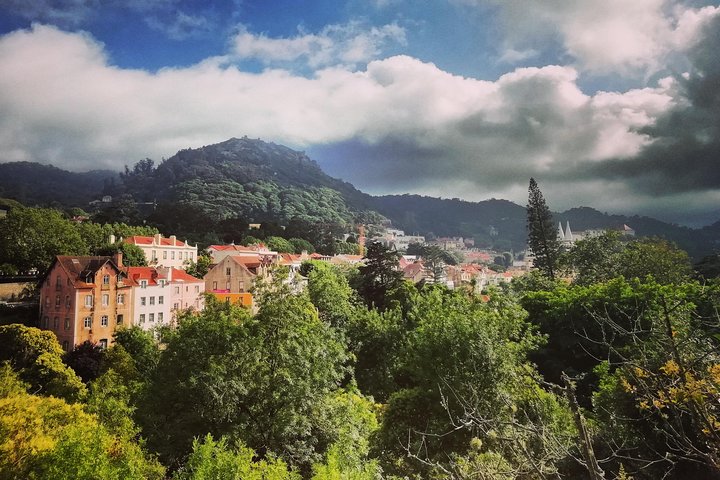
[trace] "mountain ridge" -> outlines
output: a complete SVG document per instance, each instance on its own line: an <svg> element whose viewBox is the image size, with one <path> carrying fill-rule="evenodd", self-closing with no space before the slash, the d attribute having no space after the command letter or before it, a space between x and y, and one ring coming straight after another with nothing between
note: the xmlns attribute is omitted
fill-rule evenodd
<svg viewBox="0 0 720 480"><path fill-rule="evenodd" d="M381 222L384 215L393 225L408 232L426 235L472 237L480 244L503 250L522 249L525 244L525 207L507 200L491 199L478 202L430 197L411 194L372 196L359 190L349 183L327 175L318 163L303 153L279 144L243 137L193 149L184 149L157 165L147 158L120 174L109 171L71 172L56 167L29 162L0 163L0 196L18 200L25 204L47 206L60 204L64 207L86 207L87 203L107 193L116 196L131 195L135 201L157 204L190 206L217 222L237 217L249 220L285 223L297 217L309 222L364 223ZM591 228L615 228L627 223L641 236L660 236L676 242L694 256L702 255L716 248L720 222L698 229L669 224L650 217L607 214L590 207L576 207L554 214L557 222L569 222L575 231Z"/></svg>

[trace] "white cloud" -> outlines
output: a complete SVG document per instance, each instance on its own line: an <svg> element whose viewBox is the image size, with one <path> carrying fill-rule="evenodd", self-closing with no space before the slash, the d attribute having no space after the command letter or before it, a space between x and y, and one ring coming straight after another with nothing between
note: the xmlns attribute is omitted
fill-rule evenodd
<svg viewBox="0 0 720 480"><path fill-rule="evenodd" d="M619 73L623 75L645 75L656 72L665 64L668 56L678 49L684 49L695 38L700 27L720 11L717 7L692 8L671 0L588 0L578 1L556 0L449 0L458 3L474 5L491 3L498 7L505 24L506 40L512 47L506 51L512 53L514 48L522 53L524 47L545 43L552 38L560 42L566 53L576 60L576 66L584 71L600 74Z"/></svg>
<svg viewBox="0 0 720 480"><path fill-rule="evenodd" d="M405 30L395 23L377 27L368 27L357 20L346 24L325 26L319 33L306 33L301 30L297 36L289 38L272 38L265 35L252 33L243 27L233 40L233 54L242 59L256 59L267 64L289 62L304 59L310 67L317 68L340 64L353 65L369 61L377 57L388 44L405 44Z"/></svg>
<svg viewBox="0 0 720 480"><path fill-rule="evenodd" d="M158 160L184 148L197 147L245 134L302 148L356 140L377 154L363 158L362 168L345 163L344 172L361 172L359 179L389 189L400 176L413 181L417 190L449 192L444 195L470 198L507 197L525 189L527 176L556 176L606 158L632 156L650 140L637 130L650 124L673 104L677 86L668 80L653 88L587 95L577 86L577 70L566 66L518 69L492 81L461 77L405 55L370 62L364 69L356 70L337 66L318 71L312 79L274 68L255 75L213 59L191 67L166 69L153 73L110 66L102 45L87 35L63 32L53 27L35 25L30 31L19 31L0 37L0 161L26 160L52 163L72 169L118 168L146 157ZM602 208L603 190L583 190L585 185L566 178L563 188ZM275 43L251 43L253 52L274 52ZM331 53L332 58L360 58L349 49Z"/></svg>

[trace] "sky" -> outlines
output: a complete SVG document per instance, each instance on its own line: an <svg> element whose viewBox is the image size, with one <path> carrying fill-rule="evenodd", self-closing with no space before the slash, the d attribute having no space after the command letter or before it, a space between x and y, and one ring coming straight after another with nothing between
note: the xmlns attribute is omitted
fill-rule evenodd
<svg viewBox="0 0 720 480"><path fill-rule="evenodd" d="M236 137L260 138L304 151L328 172L371 194L410 193L471 200L503 198L525 205L529 178L534 176L553 211L586 205L609 213L640 214L695 227L720 220L720 3L695 0L237 0L216 2L171 0L0 0L0 162L34 161L73 170L120 169L147 157L159 162L183 148L196 148Z"/></svg>

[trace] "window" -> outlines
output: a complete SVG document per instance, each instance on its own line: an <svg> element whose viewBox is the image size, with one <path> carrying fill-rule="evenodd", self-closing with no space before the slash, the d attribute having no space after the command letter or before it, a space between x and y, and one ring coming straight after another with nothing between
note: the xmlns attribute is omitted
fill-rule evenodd
<svg viewBox="0 0 720 480"><path fill-rule="evenodd" d="M110 281L110 276L106 274L105 276L104 274L102 281L103 285L109 285Z"/></svg>
<svg viewBox="0 0 720 480"><path fill-rule="evenodd" d="M228 267L226 269L226 275L229 276L231 275L231 269L232 268Z"/></svg>
<svg viewBox="0 0 720 480"><path fill-rule="evenodd" d="M58 275L56 279L56 288L60 288L62 284L61 281L61 277Z"/></svg>
<svg viewBox="0 0 720 480"><path fill-rule="evenodd" d="M108 344L108 340L106 339L101 339L98 343L100 348L102 349L106 349Z"/></svg>
<svg viewBox="0 0 720 480"><path fill-rule="evenodd" d="M87 328L91 328L92 326L92 317L88 316L84 318L84 327Z"/></svg>
<svg viewBox="0 0 720 480"><path fill-rule="evenodd" d="M93 296L91 295L86 295L85 298L85 306L88 307L92 307L93 305Z"/></svg>
<svg viewBox="0 0 720 480"><path fill-rule="evenodd" d="M189 255L190 260L193 260L193 252L190 252Z"/></svg>
<svg viewBox="0 0 720 480"><path fill-rule="evenodd" d="M54 317L53 324L53 329L56 330L59 328L59 317Z"/></svg>
<svg viewBox="0 0 720 480"><path fill-rule="evenodd" d="M197 284L195 287L195 292L198 293L199 293L199 287Z"/></svg>
<svg viewBox="0 0 720 480"><path fill-rule="evenodd" d="M56 295L55 303L55 307L58 308L60 307L60 303L61 299L60 295Z"/></svg>
<svg viewBox="0 0 720 480"><path fill-rule="evenodd" d="M65 330L70 330L70 320L69 318L65 318L64 321L64 326Z"/></svg>
<svg viewBox="0 0 720 480"><path fill-rule="evenodd" d="M49 317L45 316L44 318L43 316L43 320L41 324L41 328L47 328L49 323Z"/></svg>
<svg viewBox="0 0 720 480"><path fill-rule="evenodd" d="M187 260L188 258L188 252L184 252L184 259Z"/></svg>
<svg viewBox="0 0 720 480"><path fill-rule="evenodd" d="M102 306L108 306L109 304L109 294L103 294L101 299L102 301Z"/></svg>
<svg viewBox="0 0 720 480"><path fill-rule="evenodd" d="M175 288L175 294L179 294L180 292L180 288L181 287L177 286Z"/></svg>
<svg viewBox="0 0 720 480"><path fill-rule="evenodd" d="M171 254L171 259L174 260L175 258L175 251L172 251Z"/></svg>
<svg viewBox="0 0 720 480"><path fill-rule="evenodd" d="M164 296L159 296L158 299L158 305L163 305L164 303Z"/></svg>
<svg viewBox="0 0 720 480"><path fill-rule="evenodd" d="M158 322L161 323L163 322L163 318L164 316L163 312L159 312L158 315Z"/></svg>
<svg viewBox="0 0 720 480"><path fill-rule="evenodd" d="M145 306L146 304L146 297L141 297L141 303L140 301L141 306Z"/></svg>
<svg viewBox="0 0 720 480"><path fill-rule="evenodd" d="M45 307L48 308L49 308L50 302L50 298L48 295L45 299Z"/></svg>
<svg viewBox="0 0 720 480"><path fill-rule="evenodd" d="M154 323L155 318L155 314L154 313L150 313L149 316L149 322Z"/></svg>
<svg viewBox="0 0 720 480"><path fill-rule="evenodd" d="M124 318L123 319L123 314L118 314L116 318L116 323L119 325L123 324Z"/></svg>
<svg viewBox="0 0 720 480"><path fill-rule="evenodd" d="M167 259L167 251L163 251L163 259Z"/></svg>
<svg viewBox="0 0 720 480"><path fill-rule="evenodd" d="M108 317L107 315L103 315L101 318L101 326L105 327L108 326Z"/></svg>
<svg viewBox="0 0 720 480"><path fill-rule="evenodd" d="M62 346L63 350L68 351L69 351L69 343L66 339L64 342L63 340Z"/></svg>
<svg viewBox="0 0 720 480"><path fill-rule="evenodd" d="M156 250L152 250L152 254L151 257L153 261L156 261L157 259L157 255Z"/></svg>
<svg viewBox="0 0 720 480"><path fill-rule="evenodd" d="M155 305L155 298L156 297L152 296L150 297L149 298L149 304L151 305Z"/></svg>
<svg viewBox="0 0 720 480"><path fill-rule="evenodd" d="M125 294L118 294L117 297L117 304L119 305L123 305L124 303L125 298Z"/></svg>
<svg viewBox="0 0 720 480"><path fill-rule="evenodd" d="M145 314L140 314L139 318L139 322L140 324L144 324L145 322Z"/></svg>
<svg viewBox="0 0 720 480"><path fill-rule="evenodd" d="M145 280L141 280L140 283L141 288L143 288L143 289L147 287L147 281Z"/></svg>
<svg viewBox="0 0 720 480"><path fill-rule="evenodd" d="M173 309L176 310L179 308L179 304L178 303L174 303L173 305Z"/></svg>
<svg viewBox="0 0 720 480"><path fill-rule="evenodd" d="M231 288L231 282L229 281L226 282L226 287L225 289L229 291Z"/></svg>
<svg viewBox="0 0 720 480"><path fill-rule="evenodd" d="M66 308L70 308L71 307L71 303L70 296L68 295L66 295L65 304Z"/></svg>
<svg viewBox="0 0 720 480"><path fill-rule="evenodd" d="M217 281L213 282L213 290L217 290L217 282L215 282Z"/></svg>

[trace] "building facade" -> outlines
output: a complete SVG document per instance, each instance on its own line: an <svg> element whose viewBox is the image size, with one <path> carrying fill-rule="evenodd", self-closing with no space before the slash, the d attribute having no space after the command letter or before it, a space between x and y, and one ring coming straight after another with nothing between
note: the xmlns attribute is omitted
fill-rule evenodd
<svg viewBox="0 0 720 480"><path fill-rule="evenodd" d="M197 245L192 246L186 242L180 241L173 235L168 238L164 237L160 234L152 236L133 236L124 240L124 242L138 246L144 253L148 265L155 267L178 268L184 269L188 262L197 262Z"/></svg>
<svg viewBox="0 0 720 480"><path fill-rule="evenodd" d="M112 341L112 335L118 325L130 325L132 309L132 288L122 267L122 257L119 253L116 257L98 256L57 256L40 284L40 327L54 332L65 351L70 351L77 345L87 340L106 348Z"/></svg>

